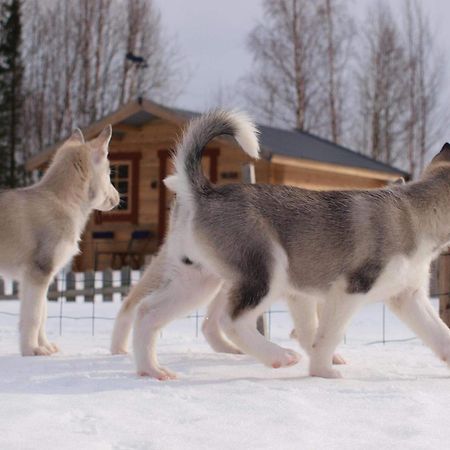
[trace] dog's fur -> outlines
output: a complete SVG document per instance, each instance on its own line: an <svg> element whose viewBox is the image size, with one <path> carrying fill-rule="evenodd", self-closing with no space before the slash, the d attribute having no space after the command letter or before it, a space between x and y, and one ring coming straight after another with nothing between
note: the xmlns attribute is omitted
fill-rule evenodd
<svg viewBox="0 0 450 450"><path fill-rule="evenodd" d="M167 250L167 246L164 242L158 253L151 261L138 283L132 287L128 295L123 302L116 318L113 330L111 342L111 354L126 354L128 350L128 340L135 315L136 308L143 299L162 287L163 277L164 272L169 264ZM209 297L210 303L204 320L202 324L202 331L211 348L217 352L230 353L241 353L226 337L220 325L220 321L226 301L223 289L220 289L214 298ZM181 271L185 268L180 267ZM204 302L209 301L205 298Z"/></svg>
<svg viewBox="0 0 450 450"><path fill-rule="evenodd" d="M128 354L128 341L135 315L136 308L143 299L162 287L164 272L167 268L170 256L167 251L167 245L164 241L157 254L152 259L138 283L132 287L129 293L123 302L115 320L111 341L111 345L110 349L112 354ZM222 319L226 311L227 300L226 289L222 286L216 296L211 298L208 306L207 313L202 324L202 333L212 349L217 352L236 354L242 353L227 337L225 331L221 328ZM335 354L333 357L333 364L345 364L345 360L339 355ZM294 339L298 339L294 329L289 337ZM181 271L185 270L185 266L179 266L177 270ZM189 266L189 262L185 260L185 264ZM175 266L179 265L174 261ZM207 299L202 301L206 303ZM320 307L317 312L320 313Z"/></svg>
<svg viewBox="0 0 450 450"><path fill-rule="evenodd" d="M31 187L0 192L0 274L20 281L20 348L22 355L48 355L57 351L57 347L48 341L45 330L47 311L46 296L49 284L57 272L68 263L78 251L78 242L92 209L107 211L118 205L120 198L109 177L108 144L111 137L111 126L107 126L98 137L86 143L80 130L75 131L56 153L50 166L40 181Z"/></svg>
<svg viewBox="0 0 450 450"><path fill-rule="evenodd" d="M428 297L430 262L450 240L450 145L446 144L418 181L376 190L318 192L284 186L238 184L221 186L212 186L201 171L201 151L211 139L222 134L234 136L245 152L255 158L258 154L257 137L252 123L242 115L216 111L193 121L178 146L175 161L176 173L165 182L177 195L177 202L172 214L172 227L167 238L168 263L163 272L161 286L139 304L135 320L134 349L138 373L162 379L175 376L158 364L155 350L156 338L161 327L216 294L223 281L228 300L221 326L237 347L271 367L294 365L299 359L297 354L267 341L255 329L255 318L277 298L287 297L299 341L310 357L310 375L338 378L339 372L332 367L332 356L352 315L366 302L383 301L445 362L450 362L450 332L431 306ZM322 304L320 320L317 319L317 304Z"/></svg>

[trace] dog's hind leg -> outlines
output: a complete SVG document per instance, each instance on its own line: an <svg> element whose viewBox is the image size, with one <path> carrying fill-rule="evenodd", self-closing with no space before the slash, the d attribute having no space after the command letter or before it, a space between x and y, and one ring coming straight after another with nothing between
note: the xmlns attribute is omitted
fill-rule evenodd
<svg viewBox="0 0 450 450"><path fill-rule="evenodd" d="M258 316L262 314L266 308L278 297L276 296L270 296L258 297L260 290L260 286L256 286L251 280L249 284L241 284L233 287L229 292L229 304L225 315L222 320L223 329L228 337L245 353L253 356L264 364L270 367L276 368L294 365L299 361L300 355L292 350L283 348L269 341L257 331L255 324ZM250 300L257 306L249 306L247 302Z"/></svg>
<svg viewBox="0 0 450 450"><path fill-rule="evenodd" d="M160 286L147 297L142 300L137 308L134 326L133 341L134 354L137 371L140 376L148 376L162 380L176 377L173 373L159 365L156 353L156 341L159 333L162 328L176 318L187 314L197 307L210 301L216 295L221 284L217 277L206 275L193 266L178 267L171 273L167 273Z"/></svg>
<svg viewBox="0 0 450 450"><path fill-rule="evenodd" d="M40 329L45 308L46 296L51 277L48 275L43 275L34 271L26 273L22 278L20 289L20 297L21 301L20 308L20 322L19 326L20 332L20 349L23 356L44 355L49 355L53 352L45 346L39 344L39 337Z"/></svg>
<svg viewBox="0 0 450 450"><path fill-rule="evenodd" d="M144 297L149 295L160 286L164 270L164 266L166 258L165 248L163 247L155 257L151 261L140 281L136 285L132 287L129 293L123 302L114 323L110 349L112 354L126 354L128 350L128 341L134 318L136 307Z"/></svg>
<svg viewBox="0 0 450 450"><path fill-rule="evenodd" d="M389 307L405 324L409 326L426 345L430 347L439 358L450 365L450 330L440 318L430 303L426 288L412 290L390 299L387 303Z"/></svg>
<svg viewBox="0 0 450 450"><path fill-rule="evenodd" d="M332 292L327 298L321 310L318 329L311 353L310 360L310 375L327 378L340 378L342 374L337 370L332 368L333 357L336 347L343 338L346 327L352 316L361 305L361 299L354 296L336 292Z"/></svg>
<svg viewBox="0 0 450 450"><path fill-rule="evenodd" d="M223 331L221 328L222 318L225 313L225 310L227 306L227 298L226 291L223 287L211 302L208 308L207 314L202 325L202 331L205 338L213 350L217 352L238 354L242 352L238 348L231 343L224 335Z"/></svg>

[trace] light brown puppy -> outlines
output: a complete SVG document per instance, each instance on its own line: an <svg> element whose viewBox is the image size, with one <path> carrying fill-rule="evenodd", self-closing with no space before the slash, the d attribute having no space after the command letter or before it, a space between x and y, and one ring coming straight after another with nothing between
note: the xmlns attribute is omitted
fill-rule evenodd
<svg viewBox="0 0 450 450"><path fill-rule="evenodd" d="M112 130L108 125L95 139L85 143L81 131L77 130L57 151L50 166L41 180L34 185L26 188L0 192L0 274L20 281L20 349L23 356L48 355L57 351L57 347L48 341L45 330L47 311L46 298L48 287L56 273L65 266L78 251L78 242L90 214L94 209L104 211L110 210L118 205L120 200L118 193L110 181L109 164L107 157Z"/></svg>

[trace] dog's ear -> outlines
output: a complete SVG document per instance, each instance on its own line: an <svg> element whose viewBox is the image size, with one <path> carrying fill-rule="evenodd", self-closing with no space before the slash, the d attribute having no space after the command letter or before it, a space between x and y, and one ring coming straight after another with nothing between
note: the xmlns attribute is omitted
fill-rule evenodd
<svg viewBox="0 0 450 450"><path fill-rule="evenodd" d="M85 142L84 137L82 132L79 128L75 128L75 129L72 134L66 141L66 143L77 144L84 144Z"/></svg>
<svg viewBox="0 0 450 450"><path fill-rule="evenodd" d="M108 146L112 136L112 127L109 123L102 131L98 136L89 142L89 144L92 149L94 153L94 161L97 163L103 159L107 157L108 151Z"/></svg>
<svg viewBox="0 0 450 450"><path fill-rule="evenodd" d="M398 178L392 182L392 184L399 185L399 184L402 185L406 183L405 179L402 177L400 177Z"/></svg>
<svg viewBox="0 0 450 450"><path fill-rule="evenodd" d="M449 143L445 143L439 153L432 159L432 163L449 162L450 162L450 145Z"/></svg>

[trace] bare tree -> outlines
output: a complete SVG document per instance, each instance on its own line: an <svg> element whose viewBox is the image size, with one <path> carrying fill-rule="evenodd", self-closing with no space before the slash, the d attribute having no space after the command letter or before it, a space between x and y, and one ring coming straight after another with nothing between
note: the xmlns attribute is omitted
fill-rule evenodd
<svg viewBox="0 0 450 450"><path fill-rule="evenodd" d="M311 131L338 142L342 141L345 96L344 85L349 72L346 68L352 27L352 23L343 0L322 0L318 2L307 0L266 0L264 4L265 20L250 33L248 44L254 59L255 67L251 75L246 80L246 95L250 105L260 115L262 120L270 123L292 126L305 131Z"/></svg>
<svg viewBox="0 0 450 450"><path fill-rule="evenodd" d="M374 158L390 163L396 162L399 158L402 150L405 118L407 111L407 85L405 75L408 63L399 28L393 18L390 8L382 2L378 2L368 13L358 64L357 84L360 108L357 117L361 118L362 124L354 129L363 131L359 141L361 146Z"/></svg>
<svg viewBox="0 0 450 450"><path fill-rule="evenodd" d="M323 115L325 130L321 133L330 139L337 144L342 141L345 101L347 97L345 93L349 72L346 67L351 55L350 50L354 27L353 22L348 13L346 2L337 0L324 0L319 7L319 16L324 25L321 29L321 38L324 42L320 49L321 69L318 75L323 79L321 92L327 113Z"/></svg>
<svg viewBox="0 0 450 450"><path fill-rule="evenodd" d="M75 125L83 126L118 108L122 104L140 95L148 96L157 101L172 101L178 96L184 80L178 69L180 60L176 46L164 34L159 13L152 0L75 0L60 2L48 0L24 0L24 34L27 38L24 43L24 59L25 63L24 84L26 96L25 113L27 126L26 137L29 147L38 150L56 141L68 133ZM146 62L146 68L138 70L125 58L129 52L142 57Z"/></svg>
<svg viewBox="0 0 450 450"><path fill-rule="evenodd" d="M428 151L435 142L448 118L443 111L441 100L445 96L443 86L443 74L442 70L444 57L436 50L431 31L429 21L424 12L422 4L415 0L405 0L403 4L404 14L404 23L405 45L407 49L408 65L406 73L409 87L408 92L408 113L406 123L406 133L405 142L407 149L407 157L408 169L413 176L422 170L426 161Z"/></svg>
<svg viewBox="0 0 450 450"><path fill-rule="evenodd" d="M443 93L442 77L443 57L438 53L430 31L429 23L419 2L414 0L405 0L402 7L404 20L400 23L395 19L387 2L380 1L368 10L367 19L362 34L362 44L357 64L358 107L353 121L359 125L354 128L353 138L359 147L376 159L406 167L413 177L422 170L427 158L427 152L436 140L446 117L438 93Z"/></svg>
<svg viewBox="0 0 450 450"><path fill-rule="evenodd" d="M316 49L319 27L317 9L313 2L306 0L264 0L264 21L255 27L249 36L248 45L254 60L255 68L252 74L247 78L247 84L253 88L248 91L248 99L250 104L261 116L262 120L272 123L279 123L296 127L303 130L313 130L318 121L315 103L319 88L316 75L320 63Z"/></svg>

